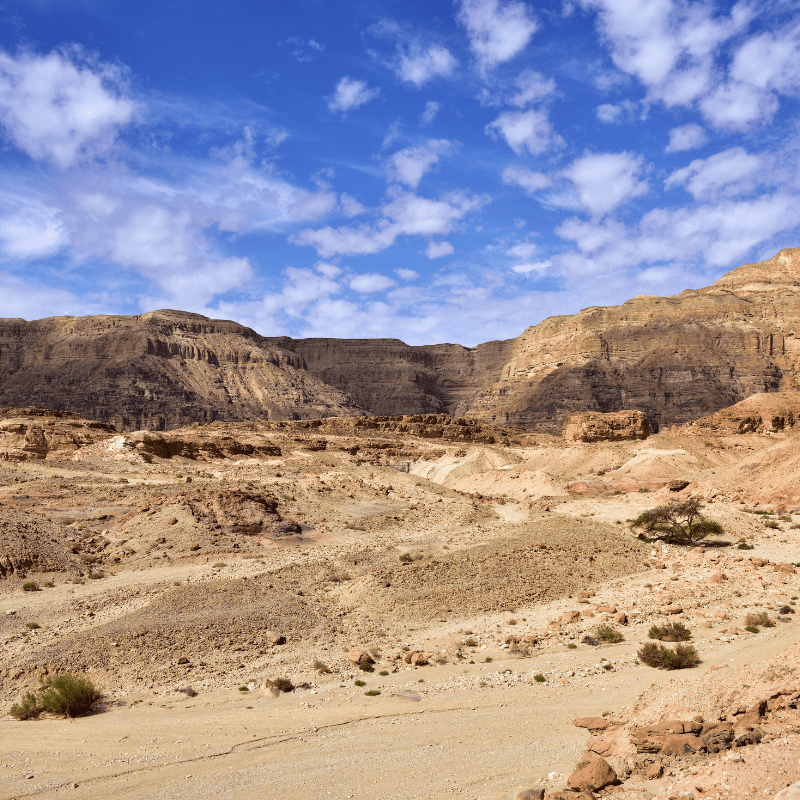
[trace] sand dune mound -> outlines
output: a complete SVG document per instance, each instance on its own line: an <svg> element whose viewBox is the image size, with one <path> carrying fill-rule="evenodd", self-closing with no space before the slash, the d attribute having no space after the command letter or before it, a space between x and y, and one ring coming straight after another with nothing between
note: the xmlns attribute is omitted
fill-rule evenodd
<svg viewBox="0 0 800 800"><path fill-rule="evenodd" d="M289 645L323 624L312 602L300 597L292 586L275 576L262 575L250 579L224 580L169 588L155 600L136 611L85 633L74 634L40 650L35 657L36 663L57 665L73 669L110 670L125 668L145 672L158 671L160 680L174 680L185 674L190 665L203 661L205 666L215 665L222 669L228 661L251 660L279 645L282 636ZM178 659L188 658L189 665L178 664Z"/></svg>
<svg viewBox="0 0 800 800"><path fill-rule="evenodd" d="M440 614L447 608L456 616L500 610L512 610L518 606L566 596L594 583L642 570L647 554L647 547L630 536L595 522L544 517L521 527L519 534L457 552L438 554L435 558L415 560L405 564L398 560L376 568L373 574L378 587L368 595L370 607L403 619L428 618Z"/></svg>
<svg viewBox="0 0 800 800"><path fill-rule="evenodd" d="M4 507L0 507L0 579L14 575L23 576L29 572L53 572L57 571L74 572L80 568L80 562L68 547L68 538L71 532L66 528L38 514Z"/></svg>

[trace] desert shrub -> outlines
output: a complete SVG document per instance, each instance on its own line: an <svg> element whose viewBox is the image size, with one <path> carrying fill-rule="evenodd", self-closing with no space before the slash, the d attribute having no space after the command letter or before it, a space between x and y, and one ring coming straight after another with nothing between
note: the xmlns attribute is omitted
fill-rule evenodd
<svg viewBox="0 0 800 800"><path fill-rule="evenodd" d="M374 666L369 663L362 662L358 664L361 671L365 672L370 673L374 672Z"/></svg>
<svg viewBox="0 0 800 800"><path fill-rule="evenodd" d="M238 691L243 692L249 692L249 688L246 686L240 686L239 688L238 686Z"/></svg>
<svg viewBox="0 0 800 800"><path fill-rule="evenodd" d="M608 643L617 643L623 641L624 638L622 633L610 626L600 626L596 632L596 637L601 641Z"/></svg>
<svg viewBox="0 0 800 800"><path fill-rule="evenodd" d="M599 640L587 634L581 641L581 643L591 646L597 646L600 644Z"/></svg>
<svg viewBox="0 0 800 800"><path fill-rule="evenodd" d="M361 687L366 686L366 682L362 680L355 680L354 683L357 686Z"/></svg>
<svg viewBox="0 0 800 800"><path fill-rule="evenodd" d="M48 579L43 581L41 585L46 588L53 588L55 584L52 580Z"/></svg>
<svg viewBox="0 0 800 800"><path fill-rule="evenodd" d="M748 614L745 619L746 625L764 627L773 627L775 623L769 617L766 611L756 613Z"/></svg>
<svg viewBox="0 0 800 800"><path fill-rule="evenodd" d="M364 693L366 696L377 696L381 694L382 693L378 690L373 690L375 689L367 691Z"/></svg>
<svg viewBox="0 0 800 800"><path fill-rule="evenodd" d="M223 568L228 566L227 563L223 562L217 562L212 565L212 568Z"/></svg>
<svg viewBox="0 0 800 800"><path fill-rule="evenodd" d="M484 659L484 663L492 663L492 659L493 660L491 657L487 657Z"/></svg>
<svg viewBox="0 0 800 800"><path fill-rule="evenodd" d="M577 645L575 643L571 642L567 644L568 649L577 649Z"/></svg>
<svg viewBox="0 0 800 800"><path fill-rule="evenodd" d="M772 520L768 520L764 522L764 527L772 529L780 529L779 525L776 521Z"/></svg>
<svg viewBox="0 0 800 800"><path fill-rule="evenodd" d="M646 642L638 652L638 658L642 663L655 668L668 670L689 668L697 666L701 661L693 645L677 644L674 650L654 642Z"/></svg>
<svg viewBox="0 0 800 800"><path fill-rule="evenodd" d="M27 692L21 704L12 706L10 714L18 719L30 719L36 717L44 710L67 717L81 716L89 712L101 697L102 694L89 679L77 677L69 672L61 675L47 677L43 679L37 695Z"/></svg>
<svg viewBox="0 0 800 800"><path fill-rule="evenodd" d="M23 583L22 587L23 591L29 592L38 591L41 589L36 581L28 581Z"/></svg>
<svg viewBox="0 0 800 800"><path fill-rule="evenodd" d="M542 683L546 682L546 679L544 675L540 673L541 674L536 674L533 679L537 682Z"/></svg>
<svg viewBox="0 0 800 800"><path fill-rule="evenodd" d="M477 647L478 645L478 641L473 638L469 638L464 641L465 646L472 647Z"/></svg>
<svg viewBox="0 0 800 800"><path fill-rule="evenodd" d="M510 619L507 622L508 625L515 625L517 624L517 620L514 618Z"/></svg>
<svg viewBox="0 0 800 800"><path fill-rule="evenodd" d="M323 662L319 660L314 660L312 664L312 668L317 671L318 674L330 674L331 672L330 668Z"/></svg>
<svg viewBox="0 0 800 800"><path fill-rule="evenodd" d="M284 693L289 693L293 691L295 687L291 680L285 677L279 677L271 680L271 686Z"/></svg>
<svg viewBox="0 0 800 800"><path fill-rule="evenodd" d="M725 532L719 523L704 518L700 513L702 505L698 499L690 499L683 502L674 502L645 511L633 521L631 527L640 531L640 538L651 541L658 540L681 545L690 545L712 534L720 535Z"/></svg>
<svg viewBox="0 0 800 800"><path fill-rule="evenodd" d="M30 622L26 623L26 628L31 629L29 630L39 629L40 625L36 622Z"/></svg>
<svg viewBox="0 0 800 800"><path fill-rule="evenodd" d="M389 672L385 670L383 670L378 673L381 676L388 676L389 674Z"/></svg>
<svg viewBox="0 0 800 800"><path fill-rule="evenodd" d="M755 549L754 546L749 544L745 542L741 542L737 545L737 549L744 550L751 550Z"/></svg>
<svg viewBox="0 0 800 800"><path fill-rule="evenodd" d="M413 558L410 553L404 553L399 556L399 560L404 563L409 563L413 561Z"/></svg>
<svg viewBox="0 0 800 800"><path fill-rule="evenodd" d="M673 642L688 641L691 637L691 632L682 622L672 622L661 626L656 625L652 625L648 633L649 638L664 641Z"/></svg>
<svg viewBox="0 0 800 800"><path fill-rule="evenodd" d="M784 605L779 609L779 613L784 615L788 614L792 614L795 613L794 609L789 605Z"/></svg>
<svg viewBox="0 0 800 800"><path fill-rule="evenodd" d="M744 629L749 632L752 633L757 633L759 632L759 628L757 626L753 625L746 625Z"/></svg>

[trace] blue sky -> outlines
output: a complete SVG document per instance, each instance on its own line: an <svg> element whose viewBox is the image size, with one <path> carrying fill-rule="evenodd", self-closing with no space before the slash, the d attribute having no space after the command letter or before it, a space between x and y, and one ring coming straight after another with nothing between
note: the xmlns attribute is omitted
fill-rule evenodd
<svg viewBox="0 0 800 800"><path fill-rule="evenodd" d="M0 316L33 319L60 314L139 313L167 306L237 320L266 335L400 338L412 344L451 341L467 345L517 335L543 318L645 294L670 294L711 283L727 270L800 244L800 119L800 5L796 2L683 3L670 0L573 0L533 3L505 0L220 2L166 0L0 0Z"/></svg>

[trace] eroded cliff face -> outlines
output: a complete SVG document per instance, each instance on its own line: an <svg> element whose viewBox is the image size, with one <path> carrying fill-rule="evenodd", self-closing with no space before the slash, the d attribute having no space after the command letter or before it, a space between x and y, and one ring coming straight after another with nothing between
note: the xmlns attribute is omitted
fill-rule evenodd
<svg viewBox="0 0 800 800"><path fill-rule="evenodd" d="M301 356L308 370L325 382L347 393L360 406L376 415L428 414L447 412L458 416L460 407L466 407L477 391L500 378L503 366L512 354L513 340L491 341L470 349L456 344L442 344L427 346L410 346L397 339L329 339L318 338L294 340L287 336L269 340L276 346Z"/></svg>
<svg viewBox="0 0 800 800"><path fill-rule="evenodd" d="M39 406L77 412L95 420L112 423L118 430L164 430L195 422L255 419L302 419L363 414L346 394L323 382L305 370L302 357L273 345L252 330L230 321L212 320L197 314L167 310L132 316L55 317L32 322L16 319L0 319L0 406Z"/></svg>
<svg viewBox="0 0 800 800"><path fill-rule="evenodd" d="M800 367L800 249L786 249L767 261L736 268L709 288L685 291L673 297L638 296L620 306L588 308L573 316L552 317L527 330L514 341L512 357L503 368L500 380L476 394L463 414L557 434L572 411L616 411L635 408L645 412L654 430L701 417L757 393L797 388Z"/></svg>

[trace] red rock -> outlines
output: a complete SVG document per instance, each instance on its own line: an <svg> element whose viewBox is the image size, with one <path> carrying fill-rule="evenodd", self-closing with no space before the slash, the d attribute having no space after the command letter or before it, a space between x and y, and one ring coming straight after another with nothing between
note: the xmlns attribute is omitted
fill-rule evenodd
<svg viewBox="0 0 800 800"><path fill-rule="evenodd" d="M613 768L602 757L591 751L585 751L582 757L578 769L567 778L567 786L571 789L576 789L582 791L595 791L603 788L617 781L617 776Z"/></svg>
<svg viewBox="0 0 800 800"><path fill-rule="evenodd" d="M602 717L583 717L581 718L577 718L573 720L573 724L577 727L585 728L591 731L604 730L609 727L609 721Z"/></svg>
<svg viewBox="0 0 800 800"><path fill-rule="evenodd" d="M580 621L581 617L581 612L577 610L562 613L558 621L568 623L576 623Z"/></svg>
<svg viewBox="0 0 800 800"><path fill-rule="evenodd" d="M348 657L349 661L358 666L374 664L374 660L366 651L358 649L351 649L348 653Z"/></svg>

